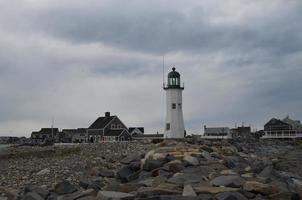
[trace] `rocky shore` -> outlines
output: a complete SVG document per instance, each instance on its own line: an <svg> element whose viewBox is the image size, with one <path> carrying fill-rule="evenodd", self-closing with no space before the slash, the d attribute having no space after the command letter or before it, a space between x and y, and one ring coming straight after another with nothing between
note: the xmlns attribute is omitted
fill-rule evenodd
<svg viewBox="0 0 302 200"><path fill-rule="evenodd" d="M9 153L0 157L0 200L13 199L38 200L46 199L75 200L111 199L166 200L184 200L191 199L210 200L280 199L302 199L302 141L215 141L186 139L188 140L167 140L155 144L149 141L142 142L124 143L84 144L79 145L38 147L11 147Z"/></svg>

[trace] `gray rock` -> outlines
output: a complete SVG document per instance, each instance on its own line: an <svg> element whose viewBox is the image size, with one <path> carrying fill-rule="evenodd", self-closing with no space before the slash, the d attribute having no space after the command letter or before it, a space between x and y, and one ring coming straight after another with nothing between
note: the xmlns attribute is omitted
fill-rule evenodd
<svg viewBox="0 0 302 200"><path fill-rule="evenodd" d="M123 164L129 164L135 161L140 161L144 156L144 154L135 153L130 155L129 155L121 160L120 162Z"/></svg>
<svg viewBox="0 0 302 200"><path fill-rule="evenodd" d="M204 151L200 154L206 159L209 160L213 160L213 159L210 153L206 151Z"/></svg>
<svg viewBox="0 0 302 200"><path fill-rule="evenodd" d="M182 195L185 196L197 196L193 188L190 184L188 184L184 185L184 186Z"/></svg>
<svg viewBox="0 0 302 200"><path fill-rule="evenodd" d="M221 176L214 178L211 182L212 185L216 186L233 187L238 188L242 186L245 182L245 180L239 176L237 175L228 175L226 176Z"/></svg>
<svg viewBox="0 0 302 200"><path fill-rule="evenodd" d="M129 199L134 198L134 195L132 194L119 192L111 191L99 191L97 197L97 199L102 200L118 200Z"/></svg>
<svg viewBox="0 0 302 200"><path fill-rule="evenodd" d="M139 171L137 172L136 172L129 167L130 166L126 166L124 167L117 172L117 174L118 178L122 180L124 182L128 182L134 180L138 178L140 173Z"/></svg>
<svg viewBox="0 0 302 200"><path fill-rule="evenodd" d="M195 166L199 165L199 162L197 158L189 155L185 155L183 158L184 162L188 164L188 165Z"/></svg>
<svg viewBox="0 0 302 200"><path fill-rule="evenodd" d="M45 199L38 194L33 192L29 192L23 196L22 199L23 200L43 200Z"/></svg>
<svg viewBox="0 0 302 200"><path fill-rule="evenodd" d="M273 168L273 166L268 166L264 168L258 175L258 177L269 179L273 179L275 177L276 173Z"/></svg>
<svg viewBox="0 0 302 200"><path fill-rule="evenodd" d="M185 168L183 164L180 160L173 160L173 161L166 163L163 167L164 170L174 173L180 172L181 171Z"/></svg>
<svg viewBox="0 0 302 200"><path fill-rule="evenodd" d="M26 186L24 189L24 193L27 194L25 193L31 192L35 193L39 195L44 199L48 196L49 192L46 188L44 188L37 186Z"/></svg>
<svg viewBox="0 0 302 200"><path fill-rule="evenodd" d="M209 174L215 171L210 167L206 166L191 166L193 167L188 167L182 170L181 173L188 173L195 174L195 176L206 177L208 177Z"/></svg>
<svg viewBox="0 0 302 200"><path fill-rule="evenodd" d="M77 191L77 188L73 185L67 181L63 181L59 183L55 186L54 191L59 194L69 194Z"/></svg>
<svg viewBox="0 0 302 200"><path fill-rule="evenodd" d="M202 181L202 177L192 173L177 173L175 174L169 179L168 180L169 183L178 184L176 185L181 185L193 183L200 183Z"/></svg>
<svg viewBox="0 0 302 200"><path fill-rule="evenodd" d="M114 172L110 170L106 169L100 169L98 175L104 177L108 177L110 178L114 177Z"/></svg>
<svg viewBox="0 0 302 200"><path fill-rule="evenodd" d="M143 169L147 171L151 171L155 169L157 169L161 167L165 164L166 161L164 160L148 160L150 159L146 160L143 166Z"/></svg>
<svg viewBox="0 0 302 200"><path fill-rule="evenodd" d="M241 194L237 192L224 192L220 193L216 195L215 196L216 199L219 200L249 200L246 197Z"/></svg>
<svg viewBox="0 0 302 200"><path fill-rule="evenodd" d="M91 189L89 189L85 191L79 191L69 194L62 195L57 198L57 200L73 200L86 197L90 196L94 194L95 190Z"/></svg>

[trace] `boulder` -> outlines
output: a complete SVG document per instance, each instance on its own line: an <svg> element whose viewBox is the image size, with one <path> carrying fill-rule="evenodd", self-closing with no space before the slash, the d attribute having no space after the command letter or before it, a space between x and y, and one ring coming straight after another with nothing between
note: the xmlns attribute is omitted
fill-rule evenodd
<svg viewBox="0 0 302 200"><path fill-rule="evenodd" d="M143 169L147 171L151 171L155 169L157 169L161 167L165 164L165 160L162 159L158 160L151 160L147 159L146 161L145 159L145 162L143 166Z"/></svg>
<svg viewBox="0 0 302 200"><path fill-rule="evenodd" d="M181 195L182 193L182 192L181 188L172 188L175 186L166 186L162 185L159 187L142 187L137 190L137 197L140 198L144 198L153 196L172 195Z"/></svg>
<svg viewBox="0 0 302 200"><path fill-rule="evenodd" d="M258 175L258 177L269 179L273 179L274 178L276 174L273 168L273 166L268 166L264 168Z"/></svg>
<svg viewBox="0 0 302 200"><path fill-rule="evenodd" d="M206 151L202 151L201 155L206 159L209 160L213 160L213 159L210 153Z"/></svg>
<svg viewBox="0 0 302 200"><path fill-rule="evenodd" d="M299 194L298 193L290 192L282 192L278 193L270 195L270 199L277 200L281 200L285 199L284 200L288 199L293 200L300 200Z"/></svg>
<svg viewBox="0 0 302 200"><path fill-rule="evenodd" d="M126 166L124 167L117 172L117 177L123 181L123 182L127 182L137 179L139 176L139 172L136 172L129 167L130 166Z"/></svg>
<svg viewBox="0 0 302 200"><path fill-rule="evenodd" d="M175 173L179 172L185 168L183 164L180 160L175 160L171 161L167 163L163 166L163 170L164 169L170 172Z"/></svg>
<svg viewBox="0 0 302 200"><path fill-rule="evenodd" d="M111 178L115 176L114 172L110 170L106 169L100 169L98 175L104 177L110 177Z"/></svg>
<svg viewBox="0 0 302 200"><path fill-rule="evenodd" d="M135 161L140 161L144 156L144 154L135 153L130 155L129 155L121 160L120 163L125 164L129 164Z"/></svg>
<svg viewBox="0 0 302 200"><path fill-rule="evenodd" d="M161 168L156 168L158 169L153 170L151 173L153 177L161 176L162 177L166 177L168 178L172 176L173 174L173 173L168 171Z"/></svg>
<svg viewBox="0 0 302 200"><path fill-rule="evenodd" d="M238 173L231 169L225 169L227 170L223 170L219 173L222 175L237 175Z"/></svg>
<svg viewBox="0 0 302 200"><path fill-rule="evenodd" d="M102 200L118 200L129 199L134 198L134 195L132 194L119 192L111 191L99 191L97 197L97 199Z"/></svg>
<svg viewBox="0 0 302 200"><path fill-rule="evenodd" d="M185 196L197 196L194 190L190 184L186 184L183 189L183 191L182 195Z"/></svg>
<svg viewBox="0 0 302 200"><path fill-rule="evenodd" d="M200 183L202 181L202 177L192 173L178 173L174 174L170 179L168 179L169 184L170 183L181 185L192 183Z"/></svg>
<svg viewBox="0 0 302 200"><path fill-rule="evenodd" d="M219 200L248 200L245 196L238 192L223 192L221 193L220 193L216 195L215 196L216 199Z"/></svg>
<svg viewBox="0 0 302 200"><path fill-rule="evenodd" d="M41 187L37 186L26 186L24 189L24 194L31 192L35 193L39 195L43 198L45 199L48 196L49 192L46 188Z"/></svg>
<svg viewBox="0 0 302 200"><path fill-rule="evenodd" d="M61 182L56 185L55 184L54 191L58 194L69 194L77 191L78 189L73 185L67 181L63 181Z"/></svg>
<svg viewBox="0 0 302 200"><path fill-rule="evenodd" d="M57 198L57 200L73 200L77 199L82 198L93 196L96 196L96 194L95 190L91 189L90 189L83 191L79 191L69 194L62 195Z"/></svg>
<svg viewBox="0 0 302 200"><path fill-rule="evenodd" d="M218 186L233 187L238 188L242 186L244 184L245 180L239 176L237 175L228 175L224 176L220 176L215 178L211 181L211 183L213 186Z"/></svg>
<svg viewBox="0 0 302 200"><path fill-rule="evenodd" d="M23 200L43 200L45 199L38 194L33 192L29 192L23 196L22 199Z"/></svg>
<svg viewBox="0 0 302 200"><path fill-rule="evenodd" d="M258 193L265 195L269 195L273 194L278 193L278 192L277 188L276 188L271 185L258 182L254 181L246 181L244 185L243 184L243 189L247 191Z"/></svg>
<svg viewBox="0 0 302 200"><path fill-rule="evenodd" d="M203 186L193 186L194 190L197 194L217 194L223 192L235 192L239 190L239 188L220 187Z"/></svg>
<svg viewBox="0 0 302 200"><path fill-rule="evenodd" d="M195 166L199 165L199 162L197 158L189 155L185 155L183 158L183 161L189 165L190 166Z"/></svg>

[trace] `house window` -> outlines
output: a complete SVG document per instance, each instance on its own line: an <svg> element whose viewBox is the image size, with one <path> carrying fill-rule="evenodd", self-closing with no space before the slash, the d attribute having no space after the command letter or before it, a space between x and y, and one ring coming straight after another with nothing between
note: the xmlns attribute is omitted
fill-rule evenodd
<svg viewBox="0 0 302 200"><path fill-rule="evenodd" d="M111 129L115 129L115 124L111 124Z"/></svg>
<svg viewBox="0 0 302 200"><path fill-rule="evenodd" d="M117 126L118 129L121 129L122 127L119 123Z"/></svg>
<svg viewBox="0 0 302 200"><path fill-rule="evenodd" d="M176 109L176 104L174 103L172 103L172 109Z"/></svg>
<svg viewBox="0 0 302 200"><path fill-rule="evenodd" d="M170 130L170 123L166 123L166 130Z"/></svg>
<svg viewBox="0 0 302 200"><path fill-rule="evenodd" d="M182 104L180 102L178 105L179 109L182 109Z"/></svg>

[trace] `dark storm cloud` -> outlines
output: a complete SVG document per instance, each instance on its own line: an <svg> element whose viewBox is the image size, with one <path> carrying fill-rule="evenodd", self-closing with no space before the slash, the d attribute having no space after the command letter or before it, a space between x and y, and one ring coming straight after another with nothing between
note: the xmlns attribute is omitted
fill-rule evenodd
<svg viewBox="0 0 302 200"><path fill-rule="evenodd" d="M84 43L100 43L121 48L158 54L179 51L201 53L220 50L230 50L236 52L260 50L271 53L277 56L296 52L301 50L302 42L302 38L301 34L302 28L300 20L302 16L301 11L302 3L298 1L293 1L283 8L276 9L270 16L260 13L251 16L239 23L217 23L213 22L211 11L207 11L206 3L200 4L193 1L187 4L182 5L179 3L175 5L165 1L161 2L143 4L138 1L132 1L126 4L120 4L120 2L114 1L103 3L98 3L95 1L89 1L95 3L94 7L88 3L85 5L79 4L51 4L29 14L29 22L21 20L22 26L28 24L29 28L33 28L38 31L75 42ZM23 15L28 14L24 10Z"/></svg>

